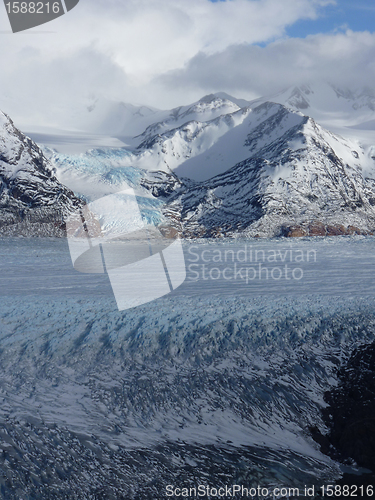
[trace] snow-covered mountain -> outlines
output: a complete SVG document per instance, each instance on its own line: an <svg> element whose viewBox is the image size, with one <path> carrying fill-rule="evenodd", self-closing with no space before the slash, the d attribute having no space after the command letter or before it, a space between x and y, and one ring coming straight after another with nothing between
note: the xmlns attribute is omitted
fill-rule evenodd
<svg viewBox="0 0 375 500"><path fill-rule="evenodd" d="M149 149L159 148L158 157L175 159L175 166L184 153L185 157L206 147L204 153L190 160L193 173L211 167L211 174L216 170L223 172L202 182L184 183L167 201L166 214L182 225L184 234L192 236L211 236L244 232L249 235L272 236L283 234L345 234L349 225L354 227L348 231L368 232L375 228L375 162L358 143L344 139L324 129L312 119L279 104L266 102L253 109L248 107L204 124L193 122L170 132L156 137L146 145ZM188 174L187 162L174 170L177 174L185 167ZM231 161L236 164L226 171ZM214 144L207 147L210 138ZM217 133L214 142L214 129Z"/></svg>
<svg viewBox="0 0 375 500"><path fill-rule="evenodd" d="M153 161L158 170L173 171L180 177L186 177L199 181L206 180L226 171L239 162L257 155L261 148L284 135L286 130L301 122L302 118L302 113L279 112L279 107L272 104L254 107L246 107L206 122L192 121L162 134L158 134L143 142L138 149L139 155L132 160L146 169ZM257 137L256 142L248 142L248 136L254 133Z"/></svg>
<svg viewBox="0 0 375 500"><path fill-rule="evenodd" d="M139 142L158 133L161 133L193 120L206 121L237 110L242 107L231 100L231 96L224 94L212 94L204 97L195 103L167 110L160 110L152 107L112 101L104 98L94 98L87 100L86 104L72 113L66 119L65 127L72 128L73 123L76 130L93 133L131 137L141 136L137 139ZM247 101L238 100L241 105Z"/></svg>
<svg viewBox="0 0 375 500"><path fill-rule="evenodd" d="M235 98L223 93L206 96L194 103L167 110L162 110L146 105L134 105L126 102L116 101L102 97L87 97L78 105L72 105L68 103L64 106L53 108L53 112L46 110L41 111L45 116L33 111L30 115L34 117L34 122L30 121L29 115L25 116L24 110L20 110L15 103L0 99L0 104L11 116L15 116L22 129L37 143L45 145L62 153L71 154L83 153L92 148L102 148L125 147L130 150L134 149L150 134L166 131L192 120L207 121L245 106L248 102L244 100Z"/></svg>
<svg viewBox="0 0 375 500"><path fill-rule="evenodd" d="M192 120L176 127L181 117L197 116L196 106L192 106L161 124L157 123L154 130L171 126L170 130L152 135L150 126L142 135L144 139L136 150L92 151L83 156L71 158L53 152L51 158L58 171L60 180L90 198L121 187L122 182L130 183L147 208L147 220L161 223L166 216L187 236L209 236L243 234L258 236L325 234L344 234L354 232L372 232L375 227L375 163L371 149L363 148L358 141L343 138L321 127L314 119L283 105L270 102L257 103L247 106L206 121ZM216 112L237 106L214 96L203 100L197 109L205 109L204 102ZM208 115L206 109L201 116Z"/></svg>
<svg viewBox="0 0 375 500"><path fill-rule="evenodd" d="M367 97L362 93L357 99L340 97L350 95L327 85L318 90L307 87L295 88L268 99L259 99L249 104L221 93L207 96L190 106L181 107L167 112L164 119L148 126L142 133L133 139L133 143L138 145L124 161L123 166L132 166L148 170L162 170L168 172L174 171L179 177L188 177L195 180L202 181L224 172L236 164L256 154L257 150L250 150L246 142L248 134L275 113L275 107L259 107L266 102L279 102L297 113L286 115L293 125L300 114L310 116L329 130L337 131L361 145L368 157L374 156L373 140L359 140L364 131L358 132L359 122L375 116L375 101L369 93ZM258 134L265 133L264 140L268 143L277 138L289 124L282 122L279 130L277 124L271 129L264 130L260 127ZM343 123L353 126L344 130ZM235 102L246 105L240 108Z"/></svg>
<svg viewBox="0 0 375 500"><path fill-rule="evenodd" d="M78 156L64 155L52 150L43 150L55 168L58 180L89 200L121 189L121 184L129 184L135 189L145 218L153 224L165 223L165 217L171 217L183 234L191 236L228 235L243 233L254 236L322 234L344 234L352 232L372 232L375 228L374 218L375 192L375 144L347 134L343 137L324 127L316 120L317 116L345 131L342 124L347 122L352 132L375 115L375 98L369 89L356 92L343 91L329 85L296 87L272 97L273 100L259 99L249 103L223 93L211 94L190 105L167 111L118 104L111 107L99 100L92 105L93 127L106 125L104 117L109 120L108 126L127 134L133 129L132 147L94 150Z"/></svg>
<svg viewBox="0 0 375 500"><path fill-rule="evenodd" d="M342 88L326 83L321 82L310 85L304 85L291 87L274 95L263 97L249 103L253 106L269 101L275 102L314 118L317 122L333 132L348 138L359 141L365 149L370 149L374 144L375 118L375 87L364 87L352 89Z"/></svg>
<svg viewBox="0 0 375 500"><path fill-rule="evenodd" d="M0 112L0 230L2 234L62 234L63 218L70 212L82 203L73 192L61 184L55 176L51 165L40 149L34 142L19 131L8 116Z"/></svg>
<svg viewBox="0 0 375 500"><path fill-rule="evenodd" d="M138 137L142 139L142 143L139 147L146 147L145 145L156 136L172 130L177 129L186 124L193 122L201 123L210 121L221 116L233 113L241 109L236 103L230 100L231 96L210 94L204 97L191 105L175 108L170 111L165 113L165 118L161 121L152 124Z"/></svg>

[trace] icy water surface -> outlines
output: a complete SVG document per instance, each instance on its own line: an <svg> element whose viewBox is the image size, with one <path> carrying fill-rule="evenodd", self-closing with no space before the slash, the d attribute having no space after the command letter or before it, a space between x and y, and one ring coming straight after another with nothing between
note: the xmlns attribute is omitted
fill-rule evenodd
<svg viewBox="0 0 375 500"><path fill-rule="evenodd" d="M166 499L166 486L189 487L204 485L282 486L297 487L325 484L341 476L340 466L320 452L308 429L313 425L326 432L320 416L324 392L336 384L336 369L356 345L374 341L374 239L361 237L289 240L250 240L183 243L188 272L185 284L171 294L146 305L119 313L106 276L79 274L72 268L66 240L0 239L0 368L0 496L7 499Z"/></svg>

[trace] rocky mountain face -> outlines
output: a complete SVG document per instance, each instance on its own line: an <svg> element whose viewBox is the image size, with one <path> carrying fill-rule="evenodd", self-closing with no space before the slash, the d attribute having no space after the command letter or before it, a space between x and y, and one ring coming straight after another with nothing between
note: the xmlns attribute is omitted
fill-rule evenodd
<svg viewBox="0 0 375 500"><path fill-rule="evenodd" d="M73 192L61 184L54 175L52 167L38 146L15 127L11 119L6 115L0 112L0 234L7 235L64 235L64 217L83 202L75 196Z"/></svg>
<svg viewBox="0 0 375 500"><path fill-rule="evenodd" d="M243 146L247 158L226 171L203 182L181 182L166 199L165 214L179 225L184 236L217 236L242 234L252 236L290 236L368 233L375 229L375 183L367 157L359 145L335 135L319 126L313 119L274 103L264 103L254 109L246 109L246 128L251 130L244 139ZM166 143L171 137L167 134L154 139L161 145L162 137ZM244 122L237 130L243 135Z"/></svg>
<svg viewBox="0 0 375 500"><path fill-rule="evenodd" d="M354 459L357 464L370 470L375 474L375 436L374 432L375 388L375 342L361 346L354 350L347 361L338 372L339 383L335 388L325 394L325 400L328 405L323 411L325 421L329 429L328 442L331 446L326 451L343 460Z"/></svg>

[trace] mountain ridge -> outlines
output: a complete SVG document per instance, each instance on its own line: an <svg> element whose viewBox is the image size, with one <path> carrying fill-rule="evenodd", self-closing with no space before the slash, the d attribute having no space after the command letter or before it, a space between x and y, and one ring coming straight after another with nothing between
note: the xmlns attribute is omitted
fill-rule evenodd
<svg viewBox="0 0 375 500"><path fill-rule="evenodd" d="M61 184L54 175L53 168L38 146L15 127L13 121L5 114L0 111L0 234L7 235L55 235L60 236L64 234L64 217L84 203L70 190Z"/></svg>
<svg viewBox="0 0 375 500"><path fill-rule="evenodd" d="M346 234L352 232L370 233L375 229L375 203L374 180L364 176L361 161L365 153L358 148L354 150L351 144L320 127L311 117L300 117L300 122L286 130L284 134L259 148L254 155L237 164L227 171L205 181L178 191L169 199L165 210L169 217L180 222L184 236L232 236L239 235L271 237L286 235L297 235L298 225L301 235L316 234L326 234L326 227L319 232L316 227L317 223L330 227L329 232L333 233L335 227L341 227L336 234ZM256 128L248 138L248 144L256 148L258 140L263 137ZM262 128L272 125L272 116L266 124L261 124ZM281 114L290 114L284 107L280 107Z"/></svg>
<svg viewBox="0 0 375 500"><path fill-rule="evenodd" d="M237 100L224 93L209 94L192 104L164 112L146 108L146 119L163 118L146 127L135 139L138 145L134 148L95 150L75 158L48 151L49 160L41 158L40 149L29 162L31 170L36 169L35 158L50 170L54 165L58 177L74 192L79 184L83 197L89 194L84 189L100 184L104 189L95 189L96 193L121 189L121 184L129 182L143 201L147 221L155 223L170 219L176 230L186 237L205 236L293 236L335 234L372 233L375 227L375 157L374 150L328 130L305 112L316 102L323 102L326 97L318 97L316 89L307 86L294 88L281 96L287 103L257 100L250 102ZM43 200L41 183L30 184L18 182L21 192L13 189L9 204L14 217L16 205L24 203L20 210L29 210L27 204L40 198L45 207L50 207L50 198ZM352 104L366 95L349 94L329 87L336 100L333 107L342 99ZM21 133L12 129L12 136L26 142ZM69 205L75 196L70 192L65 201ZM366 114L372 112L365 98ZM54 179L55 189L59 181ZM30 200L24 197L31 193Z"/></svg>

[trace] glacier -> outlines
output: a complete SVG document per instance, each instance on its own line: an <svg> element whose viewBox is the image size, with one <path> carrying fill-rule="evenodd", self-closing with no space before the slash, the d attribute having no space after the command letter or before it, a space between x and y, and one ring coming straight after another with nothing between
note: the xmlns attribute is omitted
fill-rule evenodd
<svg viewBox="0 0 375 500"><path fill-rule="evenodd" d="M320 412L325 405L323 393L337 384L336 370L356 346L374 341L374 274L373 237L356 236L339 238L304 238L297 240L199 240L184 243L188 275L185 284L171 294L149 304L119 313L106 275L84 275L73 271L65 239L4 238L0 240L0 324L2 377L0 383L0 492L4 499L53 499L158 499L165 498L165 485L230 484L301 487L313 484L320 485L339 478L343 470L340 464L322 454L308 431L312 425L326 431ZM316 258L297 262L304 271L304 279L294 281L265 279L250 283L238 280L204 279L188 269L192 263L222 270L236 262L242 266L253 265L255 250L265 266L281 266L286 250L298 256L315 249ZM279 257L277 261L267 260L274 251ZM246 247L248 262L241 262L243 252ZM289 265L298 264L291 256Z"/></svg>

